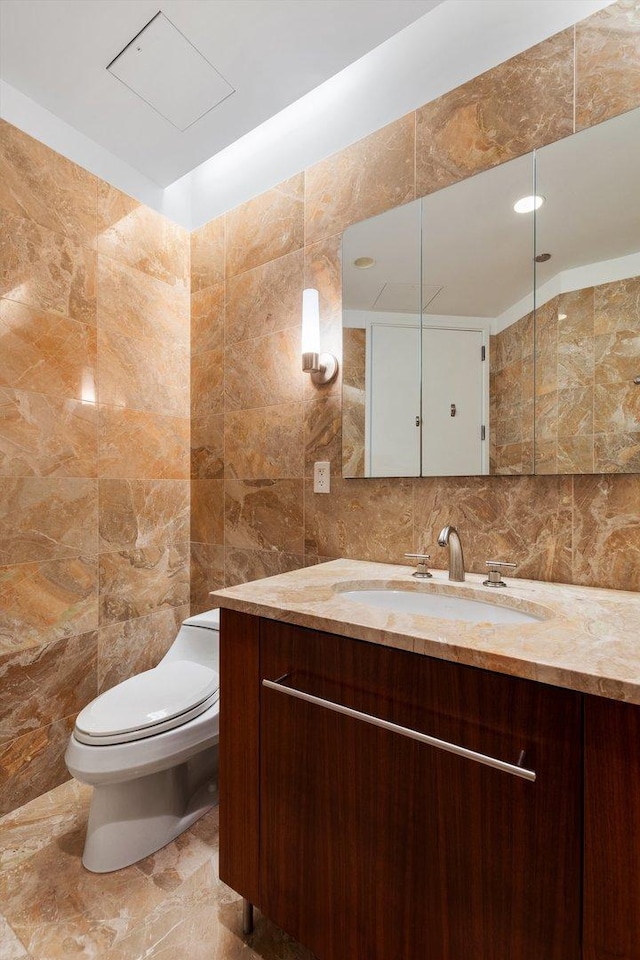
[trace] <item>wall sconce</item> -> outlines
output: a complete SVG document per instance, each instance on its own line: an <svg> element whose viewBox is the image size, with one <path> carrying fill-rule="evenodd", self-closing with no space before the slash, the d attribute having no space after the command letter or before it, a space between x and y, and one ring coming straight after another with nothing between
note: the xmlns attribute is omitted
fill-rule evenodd
<svg viewBox="0 0 640 960"><path fill-rule="evenodd" d="M319 294L316 289L310 288L303 291L301 348L302 352L302 371L310 373L312 381L317 384L328 384L334 380L338 372L338 360L334 355L320 352Z"/></svg>

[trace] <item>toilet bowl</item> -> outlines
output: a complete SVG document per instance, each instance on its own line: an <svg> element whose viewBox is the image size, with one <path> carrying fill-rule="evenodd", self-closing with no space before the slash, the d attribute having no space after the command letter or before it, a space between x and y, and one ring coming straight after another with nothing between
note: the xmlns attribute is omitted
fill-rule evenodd
<svg viewBox="0 0 640 960"><path fill-rule="evenodd" d="M65 755L66 767L77 780L94 786L82 862L87 869L100 873L119 869L146 857L174 839L217 802L217 765L219 718L219 610L213 610L185 620L173 644L158 666L109 689L80 712Z"/></svg>

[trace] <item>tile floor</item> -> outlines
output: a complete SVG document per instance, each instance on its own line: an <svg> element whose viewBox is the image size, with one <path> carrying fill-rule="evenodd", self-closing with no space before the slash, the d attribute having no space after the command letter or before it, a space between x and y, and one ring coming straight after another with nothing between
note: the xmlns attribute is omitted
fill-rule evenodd
<svg viewBox="0 0 640 960"><path fill-rule="evenodd" d="M97 875L85 870L80 863L91 790L72 780L0 819L0 960L143 960L306 960L314 960L311 955L257 913L255 931L248 939L241 934L241 899L219 880L217 873L218 833L217 807L171 844L136 865L109 874Z"/></svg>

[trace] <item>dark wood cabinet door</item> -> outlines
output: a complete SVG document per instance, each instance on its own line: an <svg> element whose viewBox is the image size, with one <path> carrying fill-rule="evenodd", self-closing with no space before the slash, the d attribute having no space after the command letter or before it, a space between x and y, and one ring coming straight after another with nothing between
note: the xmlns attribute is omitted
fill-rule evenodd
<svg viewBox="0 0 640 960"><path fill-rule="evenodd" d="M261 901L265 913L323 960L573 960L580 958L581 900L581 696L570 692L425 657L264 620L261 624L261 675L307 693L515 764L524 750L523 765L537 772L533 783L276 690L261 688L261 814L260 823Z"/></svg>
<svg viewBox="0 0 640 960"><path fill-rule="evenodd" d="M220 670L219 814L220 832L219 871L221 879L253 903L260 905L259 866L259 724L260 676L259 619L223 608L221 612Z"/></svg>
<svg viewBox="0 0 640 960"><path fill-rule="evenodd" d="M585 823L584 960L640 960L640 707L598 697L585 697Z"/></svg>

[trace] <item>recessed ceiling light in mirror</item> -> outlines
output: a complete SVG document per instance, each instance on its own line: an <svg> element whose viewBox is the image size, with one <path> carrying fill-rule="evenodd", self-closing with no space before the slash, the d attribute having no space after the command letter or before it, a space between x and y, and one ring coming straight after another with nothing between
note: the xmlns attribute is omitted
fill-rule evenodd
<svg viewBox="0 0 640 960"><path fill-rule="evenodd" d="M354 266L360 269L368 269L374 266L376 262L374 258L370 257L357 257L353 262Z"/></svg>
<svg viewBox="0 0 640 960"><path fill-rule="evenodd" d="M514 211L518 213L529 213L540 208L545 201L545 197L538 195L533 195L520 198L513 206Z"/></svg>

